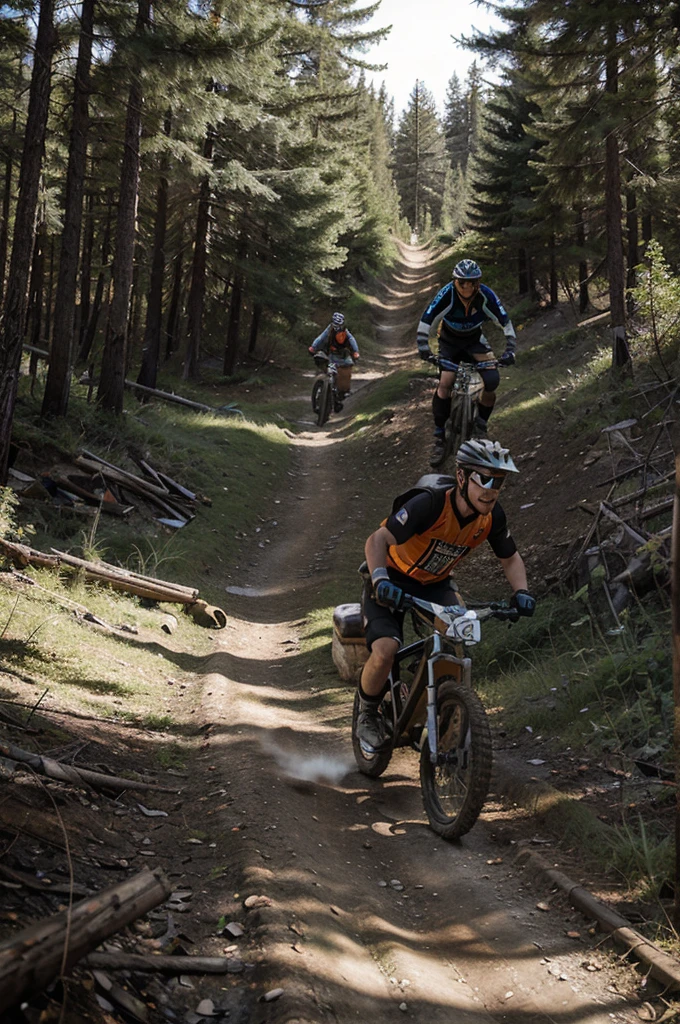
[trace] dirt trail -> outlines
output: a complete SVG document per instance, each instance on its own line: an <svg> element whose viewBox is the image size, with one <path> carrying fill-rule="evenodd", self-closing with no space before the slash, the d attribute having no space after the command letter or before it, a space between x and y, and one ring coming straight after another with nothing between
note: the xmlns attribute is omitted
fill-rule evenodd
<svg viewBox="0 0 680 1024"><path fill-rule="evenodd" d="M584 922L553 906L545 912L536 903L551 898L512 869L513 847L498 845L503 813L493 802L471 834L458 844L446 844L425 826L414 753L399 752L381 780L368 780L354 770L349 733L352 692L340 690L320 696L299 652L299 621L315 606L320 552L332 573L333 536L349 499L333 460L342 444L342 417L334 417L324 432L312 428L297 439L297 464L274 536L265 549L255 547L239 594L232 594L228 627L220 634L201 708L206 738L199 766L212 771L215 791L228 794L228 807L220 820L230 834L229 877L242 873L242 892L209 894L221 913L241 921L261 960L249 999L234 1006L230 1021L379 1022L399 1016L432 1024L480 1024L495 1021L607 1024L636 1019L597 954L567 931L587 932ZM376 326L385 342L384 368L412 353L413 325L434 284L425 251L405 248L403 260L376 306ZM359 374L345 412L361 401L361 387L381 366ZM266 895L272 904L245 912L241 902L247 895ZM279 986L285 992L277 1001L251 1003L253 998Z"/></svg>

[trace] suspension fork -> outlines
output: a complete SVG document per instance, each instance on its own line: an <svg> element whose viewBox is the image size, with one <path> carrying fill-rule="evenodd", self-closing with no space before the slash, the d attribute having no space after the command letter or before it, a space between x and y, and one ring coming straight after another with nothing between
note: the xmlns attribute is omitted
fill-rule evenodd
<svg viewBox="0 0 680 1024"><path fill-rule="evenodd" d="M461 658L443 651L442 638L437 632L433 636L433 644L427 667L428 674L427 691L427 724L428 744L431 763L435 766L438 762L439 740L437 714L437 700L438 678L436 674L436 667L443 662L447 662L458 667L464 684L471 686L471 658Z"/></svg>

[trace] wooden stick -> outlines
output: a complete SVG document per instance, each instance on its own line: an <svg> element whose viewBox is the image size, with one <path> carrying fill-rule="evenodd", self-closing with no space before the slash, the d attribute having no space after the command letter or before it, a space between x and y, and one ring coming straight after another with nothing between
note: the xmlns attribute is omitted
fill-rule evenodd
<svg viewBox="0 0 680 1024"><path fill-rule="evenodd" d="M10 542L0 538L0 548L10 559L14 564L23 567L32 564L45 567L58 567L59 563L59 559L54 555L48 555L41 552L26 545Z"/></svg>
<svg viewBox="0 0 680 1024"><path fill-rule="evenodd" d="M181 974L189 973L222 974L227 972L229 961L224 957L168 955L148 955L102 952L96 951L87 955L84 962L90 967L100 969L113 969Z"/></svg>
<svg viewBox="0 0 680 1024"><path fill-rule="evenodd" d="M139 584L147 584L153 588L169 592L177 592L179 600L195 600L198 594L198 590L178 584L139 574L132 571L103 562L93 562L85 560L53 548L52 552L66 563L75 567L81 568L100 575Z"/></svg>
<svg viewBox="0 0 680 1024"><path fill-rule="evenodd" d="M161 792L177 794L178 790L171 788L91 771L63 763L42 755L26 751L11 744L0 743L0 755L19 763L29 765L35 773L78 786L85 784L97 790L108 789L119 791L129 790Z"/></svg>
<svg viewBox="0 0 680 1024"><path fill-rule="evenodd" d="M30 926L0 944L0 1008L5 1010L19 1002L26 993L40 991L63 970L67 970L106 939L166 900L173 888L161 871L152 872L146 868L130 878L81 901L69 911L64 911Z"/></svg>

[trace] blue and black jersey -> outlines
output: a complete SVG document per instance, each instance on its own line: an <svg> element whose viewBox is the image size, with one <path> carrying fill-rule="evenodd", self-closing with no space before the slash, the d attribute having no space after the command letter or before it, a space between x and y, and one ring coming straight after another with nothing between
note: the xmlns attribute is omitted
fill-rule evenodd
<svg viewBox="0 0 680 1024"><path fill-rule="evenodd" d="M480 283L478 291L466 302L460 297L452 280L440 290L423 313L417 330L418 340L426 342L431 328L435 322L442 320L445 333L462 340L467 336L478 335L485 322L492 321L504 330L506 338L514 340L515 334L509 317L498 296L486 285Z"/></svg>

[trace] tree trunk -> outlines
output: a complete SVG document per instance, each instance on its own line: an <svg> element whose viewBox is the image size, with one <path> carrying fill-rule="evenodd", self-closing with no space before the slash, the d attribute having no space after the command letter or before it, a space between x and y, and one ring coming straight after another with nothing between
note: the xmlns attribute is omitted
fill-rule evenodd
<svg viewBox="0 0 680 1024"><path fill-rule="evenodd" d="M101 258L102 266L99 272L90 314L87 324L84 328L78 355L77 363L85 363L88 358L95 338L99 316L101 308L108 269L111 241L111 235L113 216L113 195L109 192L108 197L107 216L102 243Z"/></svg>
<svg viewBox="0 0 680 1024"><path fill-rule="evenodd" d="M136 245L133 260L133 272L129 307L129 316L128 320L125 365L125 377L129 377L129 370L136 352L137 344L141 334L140 327L141 319L142 297L139 284L143 257L143 253L140 245Z"/></svg>
<svg viewBox="0 0 680 1024"><path fill-rule="evenodd" d="M253 355L255 351L262 312L262 305L256 302L254 305L252 315L250 329L248 348L248 354Z"/></svg>
<svg viewBox="0 0 680 1024"><path fill-rule="evenodd" d="M92 259L94 244L94 194L89 194L86 205L87 211L85 219L85 224L81 262L80 285L80 296L79 305L76 312L76 322L74 332L74 336L79 338L78 351L79 353L86 330L90 312Z"/></svg>
<svg viewBox="0 0 680 1024"><path fill-rule="evenodd" d="M174 350L179 333L180 311L180 305L183 271L183 261L184 251L182 234L180 234L180 247L174 258L174 267L172 288L166 328L166 338L165 359L169 360Z"/></svg>
<svg viewBox="0 0 680 1024"><path fill-rule="evenodd" d="M623 249L621 185L619 143L614 130L610 130L605 141L605 196L607 240L607 256L612 336L612 370L617 374L630 373L632 369L630 353L626 338L625 281ZM618 58L610 53L614 48L612 39L606 65L606 91L612 95L618 92Z"/></svg>
<svg viewBox="0 0 680 1024"><path fill-rule="evenodd" d="M162 306L165 265L165 241L167 225L168 195L167 158L163 157L161 168L161 174L158 181L156 197L156 210L154 236L154 247L148 299L143 352L137 383L152 388L156 388L162 325ZM170 115L167 115L164 130L166 135L170 136L171 126Z"/></svg>
<svg viewBox="0 0 680 1024"><path fill-rule="evenodd" d="M242 302L243 282L243 272L239 269L235 270L232 288L231 301L224 356L223 372L225 376L232 376L238 354L239 342L239 332ZM247 250L247 242L242 238L238 245L236 261L238 266L245 257Z"/></svg>
<svg viewBox="0 0 680 1024"><path fill-rule="evenodd" d="M190 289L187 305L187 339L183 372L183 379L188 380L197 377L200 351L202 321L205 293L205 281L207 257L207 244L209 221L211 187L210 180L207 175L201 185L198 204ZM213 131L209 129L204 143L203 154L206 160L212 160L214 143Z"/></svg>
<svg viewBox="0 0 680 1024"><path fill-rule="evenodd" d="M626 197L627 257L627 270L626 283L628 312L632 312L635 307L635 301L630 291L636 287L637 278L636 269L640 261L639 248L638 213L635 193L628 189Z"/></svg>
<svg viewBox="0 0 680 1024"><path fill-rule="evenodd" d="M557 306L558 302L558 280L556 267L555 248L555 236L551 233L549 246L550 256L549 286L550 304L553 308Z"/></svg>
<svg viewBox="0 0 680 1024"><path fill-rule="evenodd" d="M588 274L588 262L584 259L579 262L578 268L579 278L579 310L582 314L587 310L589 303ZM586 237L584 214L582 210L577 212L577 244L579 248L585 249Z"/></svg>
<svg viewBox="0 0 680 1024"><path fill-rule="evenodd" d="M56 39L53 22L54 12L54 0L42 0L40 7L23 150L19 183L19 195L15 215L13 243L4 309L0 323L0 484L6 484L13 421L25 326L27 292L35 232L35 221L50 94L52 57Z"/></svg>
<svg viewBox="0 0 680 1024"><path fill-rule="evenodd" d="M120 415L123 409L128 317L129 305L133 280L135 231L139 180L142 91L138 70L134 68L128 98L116 231L115 252L112 272L113 294L102 361L97 399L102 408ZM149 22L150 0L139 0L135 36L142 36Z"/></svg>
<svg viewBox="0 0 680 1024"><path fill-rule="evenodd" d="M29 292L29 301L27 311L27 334L30 344L35 348L42 348L43 301L45 274L45 255L47 235L46 222L42 219L36 233L33 254Z"/></svg>
<svg viewBox="0 0 680 1024"><path fill-rule="evenodd" d="M9 228L9 221L12 190L12 173L13 167L11 155L8 155L5 164L5 168L2 205L2 221L0 225L0 307L1 305L4 292L5 274L7 255Z"/></svg>
<svg viewBox="0 0 680 1024"><path fill-rule="evenodd" d="M81 24L75 76L73 109L65 192L64 222L61 240L59 268L54 315L54 328L49 365L41 413L42 417L53 416L65 416L68 408L72 370L76 297L89 121L88 107L95 7L95 0L83 0L81 10Z"/></svg>

